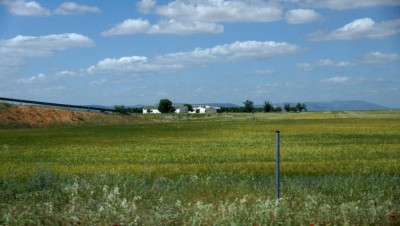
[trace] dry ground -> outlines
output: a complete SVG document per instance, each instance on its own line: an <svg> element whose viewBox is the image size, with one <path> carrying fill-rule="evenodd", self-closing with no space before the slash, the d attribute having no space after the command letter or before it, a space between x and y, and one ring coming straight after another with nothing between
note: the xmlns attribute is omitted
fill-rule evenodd
<svg viewBox="0 0 400 226"><path fill-rule="evenodd" d="M20 106L0 103L0 126L27 127L43 127L55 125L75 125L85 123L124 123L144 121L144 117L131 117L124 115L95 112L80 111L57 109L34 106Z"/></svg>

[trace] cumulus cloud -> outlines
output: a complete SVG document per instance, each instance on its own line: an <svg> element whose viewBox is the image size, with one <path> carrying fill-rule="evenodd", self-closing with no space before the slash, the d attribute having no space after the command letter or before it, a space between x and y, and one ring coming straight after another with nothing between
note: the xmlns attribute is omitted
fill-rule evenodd
<svg viewBox="0 0 400 226"><path fill-rule="evenodd" d="M295 2L302 5L314 8L327 8L337 10L345 10L350 9L365 8L370 7L391 6L398 6L400 5L400 1L396 0L350 0L352 1L346 0L296 0Z"/></svg>
<svg viewBox="0 0 400 226"><path fill-rule="evenodd" d="M138 10L143 13L148 13L155 7L157 2L154 0L141 0L141 1L137 3Z"/></svg>
<svg viewBox="0 0 400 226"><path fill-rule="evenodd" d="M41 6L41 4L35 1L29 1L27 2L23 0L4 0L0 2L0 3L5 4L11 14L23 16L37 16L50 15L50 11L47 9Z"/></svg>
<svg viewBox="0 0 400 226"><path fill-rule="evenodd" d="M174 19L165 20L161 21L157 24L153 25L146 33L153 34L180 34L184 35L187 34L204 33L215 34L222 33L224 30L223 26L221 25L209 22L191 21L177 21Z"/></svg>
<svg viewBox="0 0 400 226"><path fill-rule="evenodd" d="M340 84L347 83L350 79L348 77L342 76L335 76L337 77L333 77L326 79L320 81L324 83L335 84Z"/></svg>
<svg viewBox="0 0 400 226"><path fill-rule="evenodd" d="M112 28L108 30L101 33L104 36L110 36L121 35L134 34L146 32L150 27L150 25L149 21L141 19L128 19L124 21L123 22L116 25Z"/></svg>
<svg viewBox="0 0 400 226"><path fill-rule="evenodd" d="M55 51L81 47L90 47L94 45L94 42L86 36L80 34L74 33L65 33L63 34L53 34L45 36L25 36L19 35L11 39L5 40L0 40L0 52L3 57L21 57L44 56L51 55Z"/></svg>
<svg viewBox="0 0 400 226"><path fill-rule="evenodd" d="M317 61L313 63L301 63L297 64L297 67L305 71L311 71L317 68L326 67L345 67L354 66L362 64L387 64L392 63L398 61L400 61L400 55L395 53L390 54L386 54L378 51L371 51L363 56L349 61L344 61L336 62L332 60L328 59L322 59Z"/></svg>
<svg viewBox="0 0 400 226"><path fill-rule="evenodd" d="M377 51L373 51L368 53L361 58L361 62L367 64L386 64L394 62L400 60L400 55L398 54L392 53L394 54L387 54Z"/></svg>
<svg viewBox="0 0 400 226"><path fill-rule="evenodd" d="M40 73L36 76L32 76L28 78L19 79L18 78L17 83L22 84L29 84L39 81L43 81L48 76L44 75L46 74Z"/></svg>
<svg viewBox="0 0 400 226"><path fill-rule="evenodd" d="M98 13L102 11L97 7L95 6L90 6L74 3L76 2L63 2L54 12L54 13L64 15L76 14L93 13Z"/></svg>
<svg viewBox="0 0 400 226"><path fill-rule="evenodd" d="M224 29L222 25L217 24L209 22L191 21L178 21L174 19L164 20L159 21L157 24L151 25L149 21L141 19L127 19L121 23L116 25L112 28L102 33L103 36L128 35L136 34L140 33L157 34L178 34L183 35L200 33L204 33L215 34L222 33Z"/></svg>
<svg viewBox="0 0 400 226"><path fill-rule="evenodd" d="M318 20L322 17L320 15L313 10L307 9L295 9L289 11L285 14L285 18L289 24L299 24L310 23Z"/></svg>
<svg viewBox="0 0 400 226"><path fill-rule="evenodd" d="M157 59L165 62L174 62L199 63L234 61L252 59L259 59L275 57L295 54L301 51L301 48L295 45L283 42L265 41L266 42L254 41L248 41L240 42L238 41L230 44L220 45L210 48L202 49L197 47L195 50L187 52L180 52L171 54L167 54L159 57Z"/></svg>
<svg viewBox="0 0 400 226"><path fill-rule="evenodd" d="M0 70L4 72L5 71L13 71L19 65L23 64L24 58L31 57L39 57L52 55L55 51L59 51L74 48L86 47L90 47L94 45L93 41L87 37L80 34L72 33L66 33L64 34L55 34L44 36L22 36L20 35L8 40L0 40Z"/></svg>
<svg viewBox="0 0 400 226"><path fill-rule="evenodd" d="M154 62L149 62L148 57L140 56L129 56L131 57L111 58L107 58L100 61L95 65L90 66L86 71L91 74L111 72L116 73L147 73L163 71L170 71L182 68L184 66L177 64L162 64Z"/></svg>
<svg viewBox="0 0 400 226"><path fill-rule="evenodd" d="M380 39L400 33L400 18L394 20L384 21L380 23L377 23L373 20L369 18L360 18L362 19L357 19L349 23L338 29L328 32L317 32L309 35L309 39L315 41L340 40L345 40L368 39Z"/></svg>
<svg viewBox="0 0 400 226"><path fill-rule="evenodd" d="M347 67L356 65L357 64L353 61L344 61L336 62L332 60L328 59L321 59L316 62L312 63L301 63L297 64L297 67L305 71L311 71L317 68L324 67Z"/></svg>
<svg viewBox="0 0 400 226"><path fill-rule="evenodd" d="M188 1L176 0L164 5L158 6L156 9L156 13L169 18L199 21L222 22L267 22L280 20L282 16L282 11L278 4L267 4L262 1L240 1L234 0L230 1L226 0L208 0L202 1L190 0Z"/></svg>
<svg viewBox="0 0 400 226"><path fill-rule="evenodd" d="M264 42L254 41L245 41L243 42L235 42L230 44L220 45L210 48L197 48L191 51L174 53L157 56L153 59L149 59L143 56L135 56L116 58L107 58L98 62L97 64L90 66L87 70L88 73L103 73L107 72L122 73L152 73L174 71L198 65L222 62L229 62L246 60L251 59L263 59L295 54L301 51L301 48L295 45L289 43L268 41Z"/></svg>

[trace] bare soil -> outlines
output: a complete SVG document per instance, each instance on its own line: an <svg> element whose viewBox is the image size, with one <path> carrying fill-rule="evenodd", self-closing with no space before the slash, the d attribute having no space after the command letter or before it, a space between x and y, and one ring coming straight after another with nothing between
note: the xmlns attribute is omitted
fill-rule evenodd
<svg viewBox="0 0 400 226"><path fill-rule="evenodd" d="M143 121L144 117L134 117L126 115L102 113L98 112L91 112L68 110L48 108L33 106L19 106L0 103L0 125L4 126L23 127L43 127L55 125L76 125L86 123L126 123Z"/></svg>

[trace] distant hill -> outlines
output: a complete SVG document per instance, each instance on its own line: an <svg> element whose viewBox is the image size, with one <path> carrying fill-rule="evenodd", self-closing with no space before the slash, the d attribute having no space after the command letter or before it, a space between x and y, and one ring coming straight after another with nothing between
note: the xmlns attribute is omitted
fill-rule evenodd
<svg viewBox="0 0 400 226"><path fill-rule="evenodd" d="M353 110L389 110L389 108L376 104L368 102L362 101L333 101L329 102L305 102L308 111L334 111Z"/></svg>
<svg viewBox="0 0 400 226"><path fill-rule="evenodd" d="M305 103L308 111L334 111L355 110L389 110L389 108L376 104L364 101L332 101L328 102L300 102ZM231 103L197 103L191 105L208 105L216 107L239 107L243 105L238 105ZM103 108L114 109L113 106L90 105L88 106L95 107L99 107ZM131 106L124 106L127 107L141 108L145 105L138 105ZM274 105L283 107L284 103L271 103ZM255 108L261 108L264 106L261 104L255 104ZM291 105L295 105L297 103L290 103ZM180 104L179 102L175 104Z"/></svg>

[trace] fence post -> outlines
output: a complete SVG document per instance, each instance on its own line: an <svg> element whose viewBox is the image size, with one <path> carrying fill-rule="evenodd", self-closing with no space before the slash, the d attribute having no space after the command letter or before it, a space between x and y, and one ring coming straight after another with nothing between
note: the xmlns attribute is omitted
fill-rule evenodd
<svg viewBox="0 0 400 226"><path fill-rule="evenodd" d="M276 166L276 203L279 204L280 194L280 131L276 131L276 160L275 158Z"/></svg>

